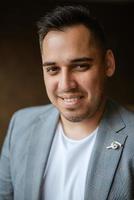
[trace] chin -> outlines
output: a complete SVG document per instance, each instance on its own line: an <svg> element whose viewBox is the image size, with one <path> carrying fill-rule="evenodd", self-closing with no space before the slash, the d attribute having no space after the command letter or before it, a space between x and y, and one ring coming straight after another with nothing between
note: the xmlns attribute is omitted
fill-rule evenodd
<svg viewBox="0 0 134 200"><path fill-rule="evenodd" d="M92 116L91 115L88 111L88 114L87 112L85 113L73 113L75 114L68 112L61 112L61 114L63 117L64 118L69 121L72 122L80 122L86 120L84 119L88 119Z"/></svg>

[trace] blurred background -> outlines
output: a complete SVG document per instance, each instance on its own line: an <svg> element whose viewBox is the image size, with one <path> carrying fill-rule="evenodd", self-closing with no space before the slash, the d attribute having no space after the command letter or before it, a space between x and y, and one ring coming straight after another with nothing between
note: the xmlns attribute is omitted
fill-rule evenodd
<svg viewBox="0 0 134 200"><path fill-rule="evenodd" d="M8 2L6 1L0 4L0 10L1 27L0 32L0 147L3 142L10 119L13 113L17 110L25 107L45 104L49 102L48 98L47 98L43 81L41 61L36 25L36 21L48 11L56 5L68 5L73 1L58 0L60 1L48 0L31 2L22 0L17 3L12 1ZM84 5L88 5L92 14L98 18L104 26L105 30L109 37L111 48L113 49L116 59L116 65L117 67L115 75L109 82L107 89L109 96L126 106L132 109L134 108L134 0L117 0L113 1L91 0L76 1L74 0L73 3L77 4L82 2Z"/></svg>

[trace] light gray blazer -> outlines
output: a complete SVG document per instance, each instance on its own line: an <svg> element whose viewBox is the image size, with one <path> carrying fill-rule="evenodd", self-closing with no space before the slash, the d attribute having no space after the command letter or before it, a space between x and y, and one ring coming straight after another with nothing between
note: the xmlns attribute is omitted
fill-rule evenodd
<svg viewBox="0 0 134 200"><path fill-rule="evenodd" d="M43 176L50 150L59 116L59 111L51 105L38 107L25 109L17 112L13 117L10 124L7 136L2 149L0 161L0 200L38 200L40 199ZM107 104L105 113L101 121L91 159L88 170L85 192L85 200L130 200L134 199L134 114L130 112L110 101ZM110 145L113 141L118 141L123 146L115 150L105 148Z"/></svg>

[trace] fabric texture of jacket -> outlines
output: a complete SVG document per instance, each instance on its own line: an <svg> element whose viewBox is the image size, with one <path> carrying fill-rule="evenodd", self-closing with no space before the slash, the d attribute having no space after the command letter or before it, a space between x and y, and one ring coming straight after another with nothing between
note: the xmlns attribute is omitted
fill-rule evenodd
<svg viewBox="0 0 134 200"><path fill-rule="evenodd" d="M15 113L11 120L6 138L2 150L0 160L0 200L40 200L43 177L49 154L55 133L56 128L59 118L59 113L57 109L51 105L43 106L23 109ZM106 103L106 108L100 123L93 151L91 156L90 163L88 170L85 191L85 196L84 200L130 200L134 199L134 114L115 103L110 100ZM115 143L118 142L117 148L111 148L111 144Z"/></svg>

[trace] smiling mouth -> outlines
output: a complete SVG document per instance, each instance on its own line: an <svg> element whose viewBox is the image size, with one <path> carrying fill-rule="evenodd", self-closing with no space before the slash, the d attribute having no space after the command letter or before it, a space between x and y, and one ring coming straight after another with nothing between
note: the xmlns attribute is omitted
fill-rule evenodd
<svg viewBox="0 0 134 200"><path fill-rule="evenodd" d="M69 102L75 101L82 98L83 97L74 97L72 98L63 98L64 101Z"/></svg>
<svg viewBox="0 0 134 200"><path fill-rule="evenodd" d="M60 97L66 105L75 105L79 103L80 103L80 101L83 97L84 96L80 96L76 97L77 96L73 97L74 96L70 97Z"/></svg>

